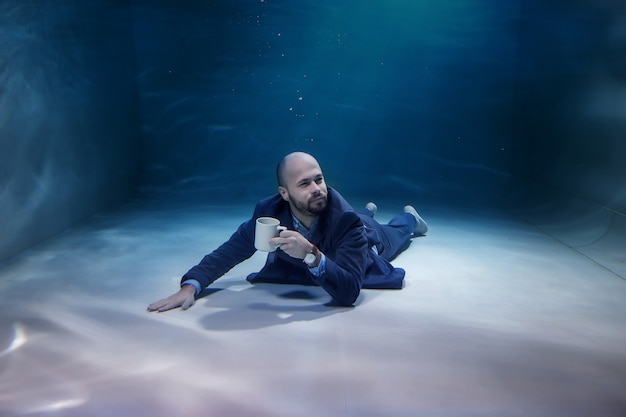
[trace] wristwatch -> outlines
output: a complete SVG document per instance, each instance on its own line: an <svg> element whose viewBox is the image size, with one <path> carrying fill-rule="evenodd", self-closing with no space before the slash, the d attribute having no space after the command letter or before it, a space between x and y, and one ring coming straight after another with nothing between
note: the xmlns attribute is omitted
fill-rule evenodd
<svg viewBox="0 0 626 417"><path fill-rule="evenodd" d="M303 259L303 262L311 269L316 262L317 260L317 255L319 251L314 245L313 250L312 250L308 253L307 253Z"/></svg>

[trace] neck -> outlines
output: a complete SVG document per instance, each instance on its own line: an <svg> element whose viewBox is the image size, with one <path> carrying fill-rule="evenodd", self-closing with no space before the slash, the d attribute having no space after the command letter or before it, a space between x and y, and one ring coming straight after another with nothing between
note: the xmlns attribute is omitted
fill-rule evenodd
<svg viewBox="0 0 626 417"><path fill-rule="evenodd" d="M308 229L310 229L313 224L317 218L317 216L312 217L308 216L304 217L296 215L296 217L300 223Z"/></svg>
<svg viewBox="0 0 626 417"><path fill-rule="evenodd" d="M308 229L310 229L312 225L318 217L317 215L310 215L303 213L292 207L292 213L300 223Z"/></svg>

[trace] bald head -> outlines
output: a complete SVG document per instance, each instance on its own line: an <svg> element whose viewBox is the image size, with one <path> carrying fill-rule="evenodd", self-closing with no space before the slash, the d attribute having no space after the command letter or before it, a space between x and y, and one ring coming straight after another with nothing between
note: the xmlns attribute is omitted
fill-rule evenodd
<svg viewBox="0 0 626 417"><path fill-rule="evenodd" d="M310 154L303 152L294 152L283 157L277 166L276 174L277 176L278 185L285 187L287 184L287 178L295 173L303 167L317 168L321 171L318 161Z"/></svg>
<svg viewBox="0 0 626 417"><path fill-rule="evenodd" d="M277 176L279 184L278 190L283 200L287 201L292 213L305 227L310 228L314 221L318 218L319 214L325 210L327 206L328 189L325 183L323 175L319 164L315 158L309 154L302 152L295 152L287 155L280 161L277 167Z"/></svg>

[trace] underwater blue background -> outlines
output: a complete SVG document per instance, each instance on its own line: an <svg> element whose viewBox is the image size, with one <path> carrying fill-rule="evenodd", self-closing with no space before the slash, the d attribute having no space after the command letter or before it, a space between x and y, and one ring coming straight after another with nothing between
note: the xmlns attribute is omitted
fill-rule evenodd
<svg viewBox="0 0 626 417"><path fill-rule="evenodd" d="M295 149L311 152L318 158L329 182L357 204L372 199L486 207L542 201L530 197L533 190L567 194L620 214L626 213L626 143L626 16L624 2L613 0L543 0L359 1L221 0L217 1L127 0L60 1L5 0L0 3L0 259L7 258L97 212L113 208L133 198L201 199L217 203L254 201L275 191L274 167L282 155Z"/></svg>
<svg viewBox="0 0 626 417"><path fill-rule="evenodd" d="M446 182L455 189L459 172L479 170L507 173L510 166L517 54L518 4L492 1L455 1L440 5L417 1L363 2L300 1L166 2L134 2L133 9L143 141L142 186L160 188L169 186L202 187L222 193L242 193L243 198L260 197L276 186L271 174L279 157L293 150L307 150L318 157L331 183L347 193L407 193L407 186L426 188L434 182Z"/></svg>

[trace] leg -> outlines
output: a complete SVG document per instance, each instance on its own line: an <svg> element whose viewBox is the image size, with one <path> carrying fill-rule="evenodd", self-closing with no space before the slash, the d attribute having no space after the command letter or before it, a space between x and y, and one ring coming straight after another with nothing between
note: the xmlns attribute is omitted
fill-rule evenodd
<svg viewBox="0 0 626 417"><path fill-rule="evenodd" d="M368 236L368 240L373 243L379 255L390 261L392 260L409 247L411 240L418 225L417 219L410 212L405 212L396 216L386 225L381 225L373 218L374 212L367 209L363 209L357 211L366 228Z"/></svg>
<svg viewBox="0 0 626 417"><path fill-rule="evenodd" d="M385 244L383 249L379 254L389 261L395 259L398 255L409 247L413 233L417 225L416 219L409 213L406 212L393 217L387 225L381 225L382 233L384 237L382 239Z"/></svg>

